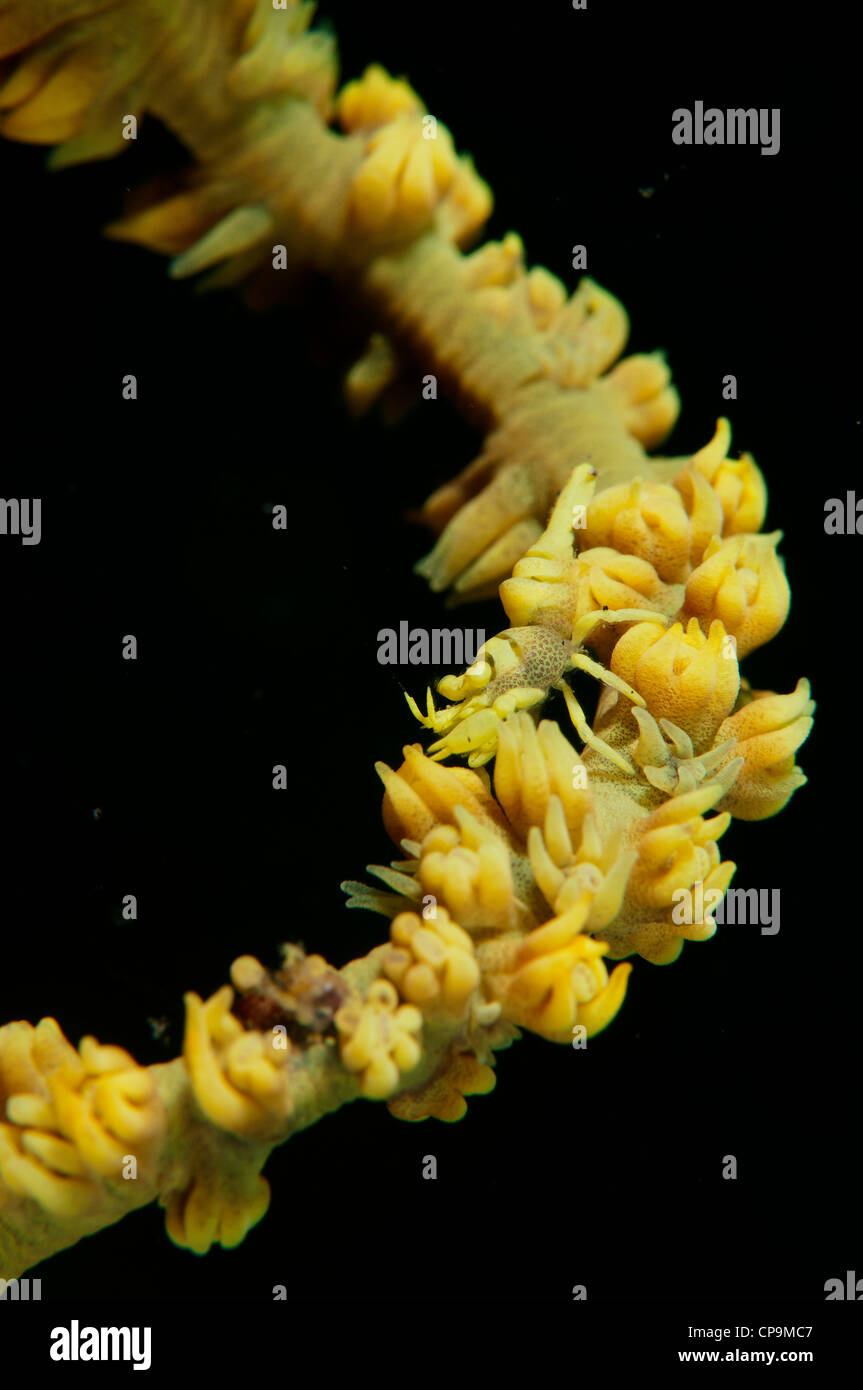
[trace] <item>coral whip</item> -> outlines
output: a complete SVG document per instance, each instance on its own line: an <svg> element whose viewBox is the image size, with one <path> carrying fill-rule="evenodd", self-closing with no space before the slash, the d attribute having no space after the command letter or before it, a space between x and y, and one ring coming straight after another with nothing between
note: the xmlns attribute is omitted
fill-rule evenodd
<svg viewBox="0 0 863 1390"><path fill-rule="evenodd" d="M323 272L375 326L345 385L351 408L405 404L411 362L485 431L478 459L429 498L422 512L436 539L417 571L457 601L499 594L507 622L465 671L408 700L431 742L406 746L400 767L380 763L384 822L400 857L372 870L383 887L346 882L350 905L381 913L391 924L384 944L340 969L290 944L273 971L248 954L233 962L230 981L206 999L187 993L183 1054L170 1063L142 1068L127 1051L86 1037L74 1048L52 1018L0 1028L0 1274L8 1279L144 1203L160 1201L171 1240L196 1252L238 1244L266 1211L270 1188L260 1173L272 1148L353 1098L382 1099L399 1118L458 1120L469 1097L494 1087L494 1055L528 1029L555 1043L582 1042L609 1024L624 999L633 954L663 964L715 931L715 912L735 873L718 846L731 820L773 816L805 780L793 760L813 721L807 681L787 695L749 688L738 662L780 631L790 603L777 532L763 533L767 488L752 456L731 457L728 421L691 457L657 455L678 414L678 397L660 353L621 356L629 329L622 305L587 277L572 294L545 268L528 268L516 234L473 248L492 207L489 188L407 83L374 66L339 90L334 41L311 27L312 5L259 0L36 0L0 5L0 134L52 146L55 168L120 152L145 110L159 117L186 146L194 162L168 195L160 189L107 231L170 256L170 274L243 287L256 303L277 298L294 273ZM603 685L591 722L568 679L577 669ZM573 730L544 715L552 691L563 697Z"/></svg>

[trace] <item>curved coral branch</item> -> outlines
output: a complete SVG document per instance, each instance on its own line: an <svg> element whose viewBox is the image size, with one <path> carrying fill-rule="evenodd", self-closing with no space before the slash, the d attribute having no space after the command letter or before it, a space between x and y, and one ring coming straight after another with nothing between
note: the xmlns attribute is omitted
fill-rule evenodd
<svg viewBox="0 0 863 1390"><path fill-rule="evenodd" d="M348 881L349 903L390 918L389 939L341 969L288 945L276 970L244 955L210 999L187 993L184 1053L169 1064L142 1069L128 1053L86 1037L75 1050L52 1019L0 1028L0 1274L9 1277L152 1199L164 1206L170 1238L195 1252L239 1243L269 1203L262 1169L272 1148L352 1099L383 1100L400 1119L460 1119L468 1097L492 1089L494 1055L527 1029L558 1043L598 1034L621 1007L635 955L664 964L717 928L711 908L696 921L675 911L681 895L723 897L736 867L718 849L733 816L750 821L776 813L805 780L793 757L813 723L807 681L786 696L748 688L738 662L782 628L791 600L775 533L763 534L767 488L752 458L729 459L730 425L720 419L712 441L689 458L648 458L674 424L679 402L660 354L620 358L629 327L622 305L589 279L572 294L544 268L528 269L516 234L467 252L491 209L491 192L411 87L375 66L339 91L334 42L310 28L313 6L293 0L278 10L267 0L12 0L0 6L0 132L11 138L56 144L54 166L118 152L127 122L150 110L181 138L196 163L169 198L158 194L112 226L108 234L170 254L175 278L208 272L211 285L246 282L256 298L276 298L281 271L324 271L367 313L371 335L345 386L354 411L404 394L406 363L420 362L486 430L479 458L429 498L423 511L438 540L418 568L434 588L465 598L499 592L508 621L467 671L438 683L446 708L410 706L437 742L406 747L398 770L381 763L384 825L404 857L370 869L387 890ZM580 752L541 707L560 691L584 749ZM586 673L604 689L591 722L573 686Z"/></svg>

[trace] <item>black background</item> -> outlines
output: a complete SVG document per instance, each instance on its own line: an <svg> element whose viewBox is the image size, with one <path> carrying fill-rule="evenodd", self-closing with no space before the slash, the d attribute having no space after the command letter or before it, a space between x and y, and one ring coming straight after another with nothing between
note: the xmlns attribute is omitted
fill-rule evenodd
<svg viewBox="0 0 863 1390"><path fill-rule="evenodd" d="M856 947L860 914L853 876L856 627L854 568L860 538L824 536L824 501L857 484L861 409L845 339L854 318L848 113L813 51L816 87L797 78L811 38L784 19L785 60L776 57L773 7L725 6L710 19L668 6L438 4L329 4L347 79L373 60L408 77L496 192L488 237L519 230L529 257L574 285L570 247L586 244L589 273L624 302L631 320L630 352L665 348L684 406L667 451L683 455L708 442L719 414L731 415L734 451L752 450L771 488L767 528L780 528L794 603L784 631L743 665L754 686L786 691L807 674L820 710L800 760L811 782L776 819L729 829L721 850L738 864L735 886L782 890L779 935L729 926L664 969L637 960L623 1011L584 1054L528 1036L498 1058L498 1087L455 1125L398 1123L382 1105L350 1105L271 1156L272 1208L240 1249L199 1258L171 1246L155 1206L42 1265L44 1296L267 1299L278 1283L294 1298L566 1299L583 1282L592 1300L823 1299L824 1280L863 1266L853 1179L860 1165ZM385 919L344 909L338 881L394 854L380 823L375 758L399 765L401 745L418 738L401 690L421 694L427 672L379 666L376 636L382 626L439 626L445 610L410 569L429 541L403 514L473 457L478 443L447 402L422 403L397 430L349 419L340 402L338 371L317 361L321 322L283 308L255 316L232 294L204 296L167 278L161 257L101 240L98 229L120 213L127 190L186 156L152 119L120 159L47 176L42 149L4 145L2 495L43 497L43 540L36 548L2 537L4 835L0 1019L55 1016L73 1041L89 1031L154 1063L180 1050L183 990L214 991L241 952L275 963L279 941L300 940L338 966L384 939ZM708 105L782 107L781 152L672 145L671 111L701 99ZM496 604L463 608L459 620L492 633L506 624ZM122 402L119 383L126 372L138 375L139 401ZM273 532L267 507L287 503L289 531ZM273 764L288 764L290 792L271 790ZM138 922L118 916L125 893L138 895ZM739 400L721 402L724 374L737 375ZM125 633L138 637L138 661L120 659ZM724 1154L737 1155L739 1180L722 1181ZM439 1180L422 1180L422 1157L437 1155ZM154 1039L147 1018L168 1019L168 1042Z"/></svg>

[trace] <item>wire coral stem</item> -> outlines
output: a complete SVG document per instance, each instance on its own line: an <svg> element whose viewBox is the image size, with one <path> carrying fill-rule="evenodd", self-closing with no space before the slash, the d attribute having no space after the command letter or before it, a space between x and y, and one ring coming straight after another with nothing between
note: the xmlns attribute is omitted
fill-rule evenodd
<svg viewBox="0 0 863 1390"><path fill-rule="evenodd" d="M139 1113L147 1118L147 1140L118 1133L117 1102L105 1095L105 1061L87 1070L54 1021L46 1018L36 1028L19 1021L0 1029L0 1116L6 1107L8 1122L0 1121L0 1278L15 1278L40 1261L157 1199L167 1212L167 1228L174 1242L202 1254L215 1242L235 1246L267 1209L269 1188L260 1174L272 1149L345 1104L367 1094L362 1077L344 1067L333 1040L288 1047L284 1054L287 1103L280 1109L272 1094L253 1100L237 1086L237 1071L225 1070L217 1054L218 1041L232 1025L243 1042L249 1037L230 1012L234 992L226 987L206 1003L187 995L187 1029L183 1055L168 1063L139 1067L127 1053L83 1040L79 1053L120 1054L116 1074L127 1092L134 1077ZM413 1089L421 1088L435 1075L462 1021L443 1018L425 1028L421 1055L402 1081ZM346 998L360 1000L378 978L388 946L383 945L331 974L342 982ZM107 1164L102 1154L107 1138L118 1145Z"/></svg>
<svg viewBox="0 0 863 1390"><path fill-rule="evenodd" d="M478 409L490 424L512 419L512 429L535 441L537 426L546 421L542 439L536 441L536 454L545 454L557 439L559 455L564 453L554 492L559 491L577 463L593 458L601 477L601 486L653 470L642 446L628 433L618 412L605 396L589 389L567 388L552 380L538 334L514 334L511 323L488 312L478 312L479 303L466 287L468 258L433 230L401 251L377 256L358 278L358 289L389 333L408 348L428 372L440 372L472 417Z"/></svg>

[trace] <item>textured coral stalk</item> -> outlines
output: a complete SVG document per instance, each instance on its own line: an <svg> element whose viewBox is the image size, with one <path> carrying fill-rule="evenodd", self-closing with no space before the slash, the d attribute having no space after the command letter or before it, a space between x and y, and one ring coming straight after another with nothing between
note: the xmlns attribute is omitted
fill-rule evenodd
<svg viewBox="0 0 863 1390"><path fill-rule="evenodd" d="M738 663L782 628L791 600L775 533L763 533L767 487L752 457L731 458L727 420L693 457L650 456L673 427L680 405L661 354L621 357L629 329L622 305L589 279L571 293L544 268L528 269L516 234L470 251L491 208L491 192L414 91L376 66L339 90L334 43L310 28L311 5L250 0L36 0L0 4L0 130L7 138L53 144L56 167L120 152L130 117L155 113L189 148L190 169L171 194L145 197L107 232L171 256L170 274L244 287L253 303L273 301L292 275L327 273L369 320L368 346L344 382L353 411L408 402L407 370L434 375L485 435L478 459L429 498L423 513L437 539L418 571L455 598L499 595L507 621L469 667L408 704L432 741L406 746L397 769L381 763L384 823L400 857L369 870L381 886L347 881L348 903L389 919L388 937L370 954L339 969L288 944L276 969L244 955L209 1000L189 992L182 1057L145 1069L123 1050L85 1037L75 1049L52 1019L0 1028L0 1274L9 1277L153 1199L164 1206L169 1237L193 1251L238 1244L268 1206L264 1163L272 1148L351 1099L384 1100L397 1118L459 1120L469 1097L494 1087L494 1055L528 1029L558 1044L593 1037L622 1006L634 955L663 964L716 930L713 911L735 873L718 846L733 817L751 821L777 813L805 780L793 757L810 730L813 705L804 679L789 695L749 689ZM604 687L591 720L570 681L576 670ZM573 726L575 743L544 707L553 697ZM687 898L709 905L694 917L676 909Z"/></svg>

